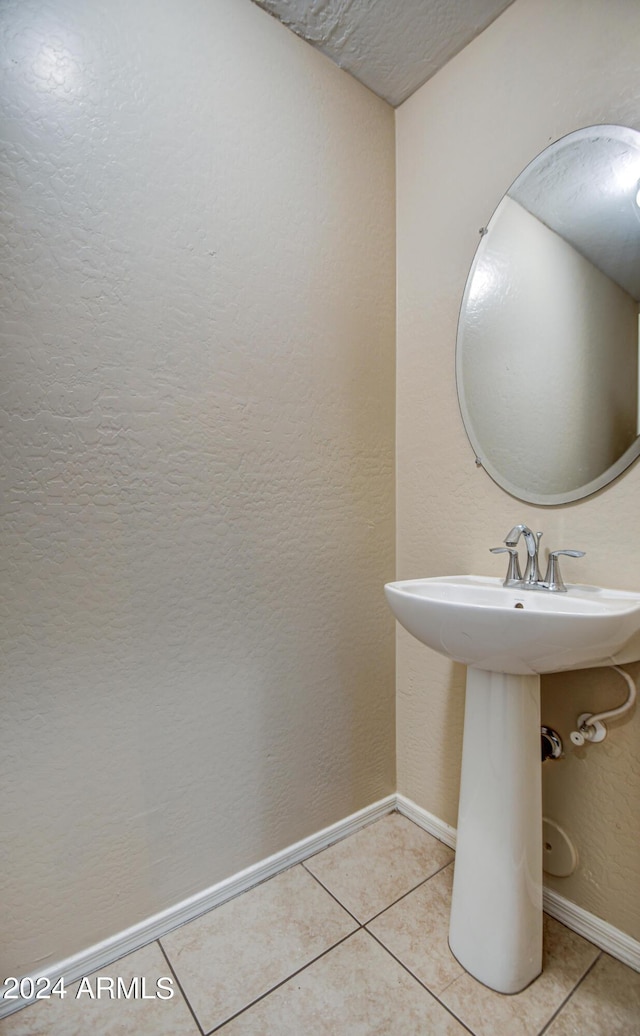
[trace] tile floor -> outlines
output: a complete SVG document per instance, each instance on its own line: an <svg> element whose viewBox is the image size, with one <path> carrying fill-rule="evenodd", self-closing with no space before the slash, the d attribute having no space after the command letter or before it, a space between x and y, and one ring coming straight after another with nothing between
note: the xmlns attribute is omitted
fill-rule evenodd
<svg viewBox="0 0 640 1036"><path fill-rule="evenodd" d="M0 1036L200 1036L214 1032L224 1036L453 1036L539 1036L633 1036L640 1033L640 976L551 918L545 918L545 961L542 976L518 996L504 996L491 992L466 974L447 949L447 929L454 854L450 849L395 812L102 970L100 999L96 975L83 982L95 995L70 986L66 998L44 1000L0 1021ZM128 991L133 977L146 978L146 999L111 996L108 978L121 979ZM156 998L158 978L171 978L175 995L169 999Z"/></svg>

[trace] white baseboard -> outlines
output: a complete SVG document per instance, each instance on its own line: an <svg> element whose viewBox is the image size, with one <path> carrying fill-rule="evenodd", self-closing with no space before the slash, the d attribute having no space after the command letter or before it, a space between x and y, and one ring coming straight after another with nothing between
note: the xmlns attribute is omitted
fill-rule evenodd
<svg viewBox="0 0 640 1036"><path fill-rule="evenodd" d="M635 970L640 972L640 942L591 913L578 906L551 888L543 888L543 908L546 913L612 956ZM455 850L457 830L398 793L396 797L396 807L398 811Z"/></svg>
<svg viewBox="0 0 640 1036"><path fill-rule="evenodd" d="M635 970L640 972L640 942L565 898L554 890L549 888L543 888L543 908L547 913L609 954Z"/></svg>
<svg viewBox="0 0 640 1036"><path fill-rule="evenodd" d="M396 809L402 814L452 849L456 848L456 829L447 824L412 801L401 794L396 794Z"/></svg>
<svg viewBox="0 0 640 1036"><path fill-rule="evenodd" d="M298 863L396 809L396 795L391 795L369 806L193 896L111 937L53 965L47 966L45 974L53 983L62 977L66 985L109 965L120 958L167 934L167 933L280 872ZM32 1001L24 999L7 1001L1 998L5 988L0 986L0 1018L7 1016L22 1008Z"/></svg>
<svg viewBox="0 0 640 1036"><path fill-rule="evenodd" d="M46 974L52 983L61 978L68 984L109 965L120 958L142 947L274 875L306 859L396 809L403 815L450 847L455 849L457 830L402 795L389 796L310 836L250 867L118 934L48 968ZM640 943L618 929L574 904L551 889L544 889L543 905L546 912L614 957L640 972ZM26 1006L29 1000L3 1001L0 988L0 1019Z"/></svg>

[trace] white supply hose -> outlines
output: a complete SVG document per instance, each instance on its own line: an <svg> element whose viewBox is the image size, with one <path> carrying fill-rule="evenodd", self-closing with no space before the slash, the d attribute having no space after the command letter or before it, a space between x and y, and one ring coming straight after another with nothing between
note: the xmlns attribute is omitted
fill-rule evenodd
<svg viewBox="0 0 640 1036"><path fill-rule="evenodd" d="M628 685L629 689L629 695L626 701L622 705L617 708L599 713L591 717L588 721L589 725L594 723L603 721L623 714L630 709L636 700L637 692L635 683L629 674L624 670L617 666L610 667L617 672L624 678Z"/></svg>
<svg viewBox="0 0 640 1036"><path fill-rule="evenodd" d="M627 712L633 705L637 696L637 691L635 683L629 674L618 666L611 667L624 678L629 688L629 695L623 704L616 708L593 715L588 714L578 717L578 729L571 732L570 739L575 746L582 746L587 741L602 741L606 735L606 728L603 721L619 716Z"/></svg>

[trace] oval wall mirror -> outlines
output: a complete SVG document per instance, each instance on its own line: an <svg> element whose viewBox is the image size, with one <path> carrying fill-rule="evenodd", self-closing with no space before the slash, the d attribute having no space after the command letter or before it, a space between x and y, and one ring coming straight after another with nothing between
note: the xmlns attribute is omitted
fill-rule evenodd
<svg viewBox="0 0 640 1036"><path fill-rule="evenodd" d="M640 260L640 132L620 126L593 126L572 133L550 146L530 163L505 194L482 235L465 288L457 336L456 379L463 422L478 462L503 489L523 501L544 505L568 503L592 494L618 476L640 455L639 366Z"/></svg>

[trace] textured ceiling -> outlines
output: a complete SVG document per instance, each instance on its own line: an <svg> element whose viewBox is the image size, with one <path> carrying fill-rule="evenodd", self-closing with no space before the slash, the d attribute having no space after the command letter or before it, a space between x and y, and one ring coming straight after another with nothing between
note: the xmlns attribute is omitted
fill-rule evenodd
<svg viewBox="0 0 640 1036"><path fill-rule="evenodd" d="M253 0L260 6L393 106L398 106L503 12L514 0ZM640 301L640 212L634 200L640 179L640 149L637 139L630 140L623 138L591 136L568 148L563 145L540 156L510 190L511 195L635 298Z"/></svg>
<svg viewBox="0 0 640 1036"><path fill-rule="evenodd" d="M393 106L399 105L495 19L513 0L253 0L258 4Z"/></svg>

